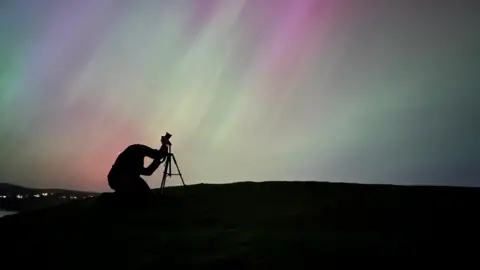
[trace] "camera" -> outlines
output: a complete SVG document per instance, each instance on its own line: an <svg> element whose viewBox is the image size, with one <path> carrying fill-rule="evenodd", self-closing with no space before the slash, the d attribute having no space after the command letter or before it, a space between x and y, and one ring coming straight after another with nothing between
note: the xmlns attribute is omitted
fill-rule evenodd
<svg viewBox="0 0 480 270"><path fill-rule="evenodd" d="M171 146L172 145L169 139L170 139L172 135L169 133L167 131L165 135L161 137L161 141L162 145L167 145Z"/></svg>

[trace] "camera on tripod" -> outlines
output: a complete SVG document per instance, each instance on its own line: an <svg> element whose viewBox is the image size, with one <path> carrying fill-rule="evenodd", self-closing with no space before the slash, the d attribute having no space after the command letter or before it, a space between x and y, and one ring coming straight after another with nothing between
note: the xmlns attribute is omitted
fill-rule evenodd
<svg viewBox="0 0 480 270"><path fill-rule="evenodd" d="M169 133L167 131L165 135L161 137L161 141L162 145L160 149L160 151L166 154L165 157L166 161L165 162L164 174L162 180L160 190L161 188L161 194L163 194L166 182L167 175L169 177L171 177L172 175L176 175L180 176L183 186L186 187L186 186L179 168L178 164L174 155L171 151L171 145L172 145L169 139L173 136ZM174 174L171 169L172 159L177 169L178 173Z"/></svg>
<svg viewBox="0 0 480 270"><path fill-rule="evenodd" d="M161 137L161 141L162 145L163 147L163 145L170 146L172 145L169 139L170 139L172 135L169 133L167 131L165 135Z"/></svg>

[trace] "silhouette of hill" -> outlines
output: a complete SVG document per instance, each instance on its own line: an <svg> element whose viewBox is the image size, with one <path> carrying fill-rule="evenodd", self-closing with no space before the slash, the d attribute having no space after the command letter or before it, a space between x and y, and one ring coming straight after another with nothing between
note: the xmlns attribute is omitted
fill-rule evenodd
<svg viewBox="0 0 480 270"><path fill-rule="evenodd" d="M22 186L10 184L8 183L1 183L0 181L0 194L12 194L24 193L28 194L36 192L39 193L45 192L54 193L54 192L68 194L98 194L98 192L83 191L73 190L62 189L48 188L30 188Z"/></svg>
<svg viewBox="0 0 480 270"><path fill-rule="evenodd" d="M29 192L34 189L31 189L21 186L11 184L7 183L0 183L0 194L15 194L20 193Z"/></svg>
<svg viewBox="0 0 480 270"><path fill-rule="evenodd" d="M91 192L59 189L47 189L29 188L17 185L6 183L0 183L0 209L19 211L29 211L58 205L73 200L82 199L98 195L98 193Z"/></svg>
<svg viewBox="0 0 480 270"><path fill-rule="evenodd" d="M453 262L458 270L478 244L480 188L451 187L416 187L307 182L272 182L254 183L247 182L221 185L205 184L167 188L164 195L145 208L136 207L130 200L119 201L110 193L49 208L0 218L0 227L2 234L2 257L26 267L42 266L51 269L85 269L93 267L101 269L340 269L379 266L385 269L426 266L430 268Z"/></svg>

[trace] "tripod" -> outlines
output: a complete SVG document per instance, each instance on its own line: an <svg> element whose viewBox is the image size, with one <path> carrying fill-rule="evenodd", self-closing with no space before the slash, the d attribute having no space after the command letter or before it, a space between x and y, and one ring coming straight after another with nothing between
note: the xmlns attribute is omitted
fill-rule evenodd
<svg viewBox="0 0 480 270"><path fill-rule="evenodd" d="M186 187L186 186L179 168L178 164L174 155L171 151L171 146L168 146L168 153L166 157L165 166L165 167L161 184L161 194L163 194L166 182L166 180L167 176L171 177L173 175L179 175L183 185L185 189ZM172 170L171 165L172 157L178 172L177 174L172 174Z"/></svg>

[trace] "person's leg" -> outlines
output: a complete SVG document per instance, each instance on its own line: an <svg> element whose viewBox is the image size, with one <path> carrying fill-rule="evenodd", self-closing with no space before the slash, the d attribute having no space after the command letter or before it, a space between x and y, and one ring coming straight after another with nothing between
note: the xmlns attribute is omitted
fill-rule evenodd
<svg viewBox="0 0 480 270"><path fill-rule="evenodd" d="M120 190L118 189L121 189L120 182L121 182L119 177L117 176L119 175L109 174L107 178L108 178L108 184L110 188L116 192Z"/></svg>
<svg viewBox="0 0 480 270"><path fill-rule="evenodd" d="M109 185L117 194L122 195L130 196L145 193L146 190L150 190L148 186L144 180L138 176L124 173L111 173L108 177L108 181Z"/></svg>
<svg viewBox="0 0 480 270"><path fill-rule="evenodd" d="M154 194L153 192L148 185L144 179L139 176L134 178L132 192L139 196L143 197L148 198L152 197Z"/></svg>
<svg viewBox="0 0 480 270"><path fill-rule="evenodd" d="M142 207L148 205L152 200L154 196L153 192L150 189L148 185L140 176L136 176L136 177L131 178L129 182L129 196L132 203L131 205L134 206Z"/></svg>
<svg viewBox="0 0 480 270"><path fill-rule="evenodd" d="M129 206L130 202L129 189L130 188L128 184L130 179L123 174L119 173L112 173L108 175L108 183L109 185L114 191L112 199L113 199L114 206L119 207L124 207Z"/></svg>

